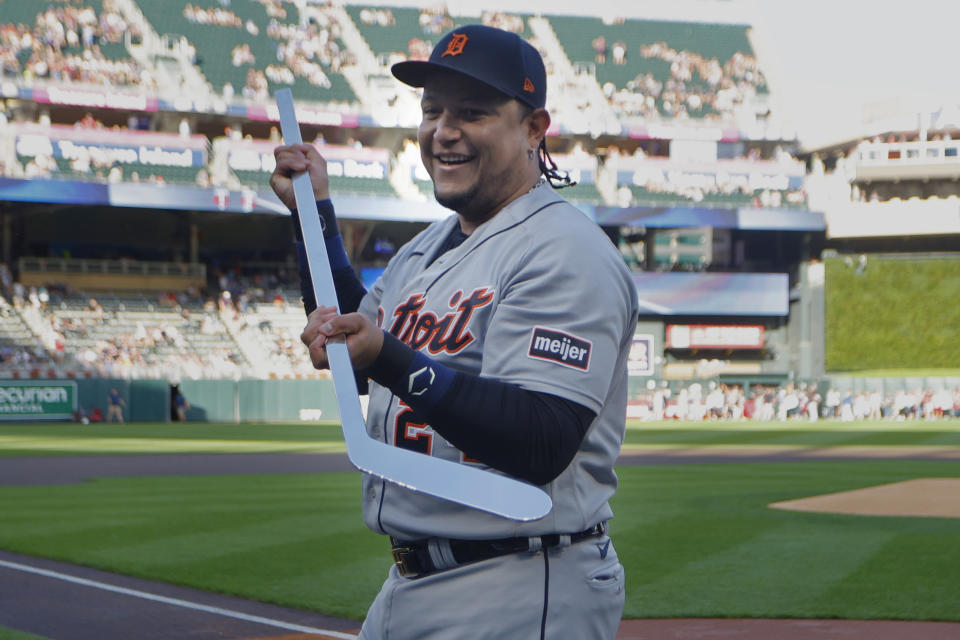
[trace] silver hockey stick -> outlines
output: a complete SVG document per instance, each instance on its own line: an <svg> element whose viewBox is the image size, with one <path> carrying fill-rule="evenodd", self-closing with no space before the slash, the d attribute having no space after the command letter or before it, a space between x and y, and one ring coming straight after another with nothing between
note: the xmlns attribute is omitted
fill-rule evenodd
<svg viewBox="0 0 960 640"><path fill-rule="evenodd" d="M344 342L332 342L326 347L334 382L348 456L352 464L360 470L400 486L518 521L541 519L553 507L550 497L536 486L483 470L389 445L368 436L347 346ZM314 293L318 304L339 308L309 174L305 172L293 176L293 185ZM291 89L282 89L275 93L284 141L286 145L303 144L294 108Z"/></svg>

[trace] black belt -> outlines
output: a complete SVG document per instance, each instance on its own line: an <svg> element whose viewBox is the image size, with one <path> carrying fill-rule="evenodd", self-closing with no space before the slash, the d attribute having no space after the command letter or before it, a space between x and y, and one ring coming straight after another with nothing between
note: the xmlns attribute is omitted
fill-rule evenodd
<svg viewBox="0 0 960 640"><path fill-rule="evenodd" d="M510 554L534 550L538 548L531 546L531 538L519 537L491 540L465 540L449 539L449 544L455 564L444 569ZM393 557L400 575L409 578L418 578L440 570L431 557L428 540L406 542L391 538ZM607 532L606 522L602 522L586 530L569 535L571 545L588 538L603 535ZM559 545L562 536L558 533L540 536L540 548L546 549Z"/></svg>

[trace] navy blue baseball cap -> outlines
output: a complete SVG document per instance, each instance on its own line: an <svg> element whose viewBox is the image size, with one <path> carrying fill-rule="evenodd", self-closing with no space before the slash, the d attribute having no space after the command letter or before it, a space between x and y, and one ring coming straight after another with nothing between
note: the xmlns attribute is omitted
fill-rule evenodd
<svg viewBox="0 0 960 640"><path fill-rule="evenodd" d="M541 55L534 47L514 33L483 25L465 25L445 34L432 51L428 61L405 61L393 65L391 71L395 77L406 84L416 87L423 87L427 79L438 70L446 69L468 76L484 83L511 97L536 108L544 108L546 99L546 73Z"/></svg>

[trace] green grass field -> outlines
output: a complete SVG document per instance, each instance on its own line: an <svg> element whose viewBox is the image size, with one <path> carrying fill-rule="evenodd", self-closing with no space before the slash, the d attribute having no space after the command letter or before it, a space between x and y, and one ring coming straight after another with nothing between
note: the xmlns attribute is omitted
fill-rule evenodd
<svg viewBox="0 0 960 640"><path fill-rule="evenodd" d="M274 424L149 423L80 425L73 423L0 425L0 457L27 456L182 453L345 452L340 425L331 423L309 424ZM831 446L960 446L960 430L956 421L910 422L903 423L880 421L852 423L821 421L813 425L805 421L782 422L629 422L624 446L626 452L636 447L731 446L761 446L806 447Z"/></svg>
<svg viewBox="0 0 960 640"><path fill-rule="evenodd" d="M622 485L614 501L613 538L627 573L626 617L814 617L959 620L960 519L845 516L771 510L770 502L926 477L960 477L960 464L947 461L872 461L679 465L617 468ZM386 541L365 529L360 518L360 476L355 473L97 479L80 485L44 487L0 487L0 548L361 620L391 562ZM0 453L11 454L119 452L116 441L123 441L122 451L196 451L199 442L209 451L267 450L303 451L314 445L333 446L339 429L330 426L256 425L221 427L194 425L179 437L172 425L85 426L0 426ZM857 424L821 423L796 425L633 425L627 441L644 446L754 446L786 443L791 446L827 446L838 443L959 447L960 440L947 423Z"/></svg>
<svg viewBox="0 0 960 640"><path fill-rule="evenodd" d="M277 424L163 423L97 424L83 425L75 423L0 425L0 456L22 456L187 453L344 452L345 448L339 423L295 424Z"/></svg>
<svg viewBox="0 0 960 640"><path fill-rule="evenodd" d="M7 628L0 627L0 640L46 640L44 637L26 633Z"/></svg>

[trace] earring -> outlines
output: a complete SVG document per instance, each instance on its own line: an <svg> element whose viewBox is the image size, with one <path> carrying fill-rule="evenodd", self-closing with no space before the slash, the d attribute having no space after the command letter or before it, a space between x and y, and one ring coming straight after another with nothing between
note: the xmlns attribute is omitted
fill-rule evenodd
<svg viewBox="0 0 960 640"><path fill-rule="evenodd" d="M528 158L533 159L535 154L535 149L528 149L527 155L528 153Z"/></svg>

